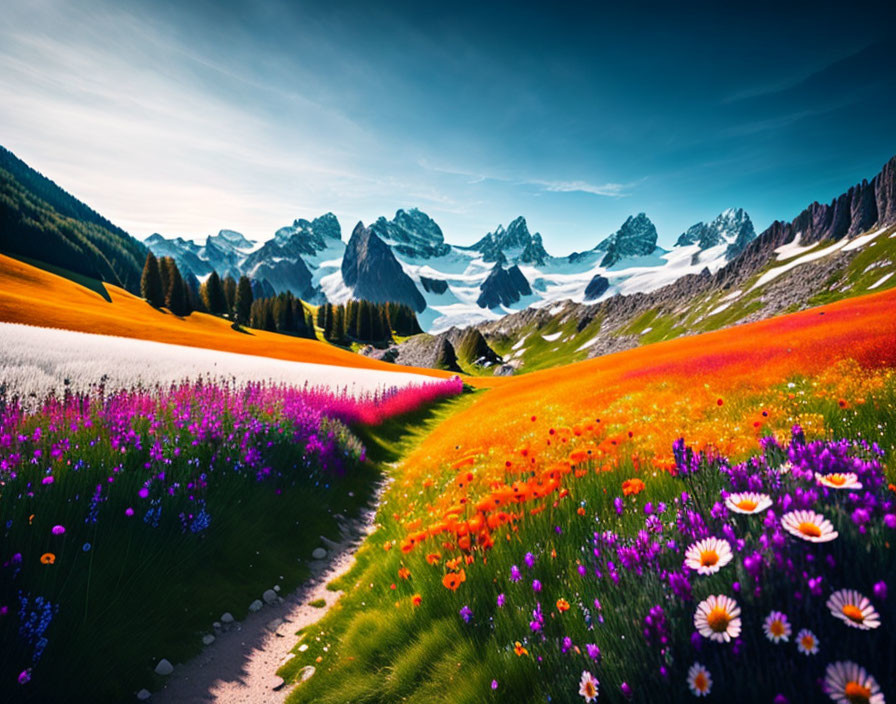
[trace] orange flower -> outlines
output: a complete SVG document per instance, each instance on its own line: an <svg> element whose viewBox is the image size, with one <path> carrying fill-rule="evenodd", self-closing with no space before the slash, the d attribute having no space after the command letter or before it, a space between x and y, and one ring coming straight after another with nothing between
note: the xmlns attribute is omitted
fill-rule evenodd
<svg viewBox="0 0 896 704"><path fill-rule="evenodd" d="M450 570L456 570L462 561L462 557L459 556L450 560L446 561L446 567Z"/></svg>
<svg viewBox="0 0 896 704"><path fill-rule="evenodd" d="M406 580L411 576L410 570L405 567L403 567L398 570L398 575L400 579Z"/></svg>
<svg viewBox="0 0 896 704"><path fill-rule="evenodd" d="M442 558L441 554L437 552L427 554L426 558L427 562L431 565L437 564Z"/></svg>
<svg viewBox="0 0 896 704"><path fill-rule="evenodd" d="M558 611L562 613L570 609L570 605L568 601L563 598L557 599L556 606Z"/></svg>
<svg viewBox="0 0 896 704"><path fill-rule="evenodd" d="M456 591L460 584L465 581L465 572L461 568L460 572L454 573L455 572L447 573L443 578L443 585L452 591Z"/></svg>
<svg viewBox="0 0 896 704"><path fill-rule="evenodd" d="M514 651L517 656L523 656L529 654L527 649L522 646L521 642L516 641L514 645Z"/></svg>
<svg viewBox="0 0 896 704"><path fill-rule="evenodd" d="M585 516L586 512L585 508L583 507L579 507L577 510L578 515L583 516Z"/></svg>
<svg viewBox="0 0 896 704"><path fill-rule="evenodd" d="M412 595L411 601L413 606L417 607L421 605L422 601L422 597L419 593Z"/></svg>
<svg viewBox="0 0 896 704"><path fill-rule="evenodd" d="M54 564L56 558L55 554L47 552L43 554L40 558L40 562L43 564L50 565Z"/></svg>
<svg viewBox="0 0 896 704"><path fill-rule="evenodd" d="M391 550L392 546L392 543L389 541L383 545L383 549L386 551L387 551Z"/></svg>
<svg viewBox="0 0 896 704"><path fill-rule="evenodd" d="M623 496L636 495L644 490L645 486L644 482L636 478L625 480L622 484Z"/></svg>

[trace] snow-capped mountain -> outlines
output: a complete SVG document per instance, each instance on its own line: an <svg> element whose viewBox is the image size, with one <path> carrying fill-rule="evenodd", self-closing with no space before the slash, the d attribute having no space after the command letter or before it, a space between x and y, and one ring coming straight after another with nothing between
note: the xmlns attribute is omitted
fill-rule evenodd
<svg viewBox="0 0 896 704"><path fill-rule="evenodd" d="M368 227L358 222L347 244L342 241L340 224L332 212L310 221L302 219L280 229L266 242L256 243L236 232L224 230L201 245L182 239L153 235L145 241L155 254L175 257L180 268L202 280L214 269L224 276L248 275L266 290L290 291L312 302L343 302L352 298L405 302L417 310L422 328L431 332L493 320L528 307L551 306L565 300L580 302L602 300L620 293L650 292L687 274L717 271L756 237L750 217L741 209L728 209L709 223L697 223L680 236L670 251L657 246L658 232L644 212L630 217L618 229L589 250L559 257L547 253L540 233L531 233L522 215L486 235L470 247L448 244L439 225L420 209L398 210L392 220L381 217Z"/></svg>

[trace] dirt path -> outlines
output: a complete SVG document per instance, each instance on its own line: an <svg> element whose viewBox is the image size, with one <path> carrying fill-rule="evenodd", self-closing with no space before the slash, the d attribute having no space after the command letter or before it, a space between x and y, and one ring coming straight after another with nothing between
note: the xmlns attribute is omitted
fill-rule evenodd
<svg viewBox="0 0 896 704"><path fill-rule="evenodd" d="M375 505L364 510L358 519L343 525L343 541L337 543L325 542L329 555L323 560L310 562L312 576L303 586L277 603L268 605L220 634L201 654L186 664L178 665L163 689L153 694L150 701L157 704L207 704L213 702L220 704L281 704L293 685L283 686L283 681L274 674L289 655L296 642L296 631L319 620L343 593L328 591L325 585L351 568L356 550L372 528L383 486L376 493ZM327 606L320 608L310 607L309 603L323 598Z"/></svg>

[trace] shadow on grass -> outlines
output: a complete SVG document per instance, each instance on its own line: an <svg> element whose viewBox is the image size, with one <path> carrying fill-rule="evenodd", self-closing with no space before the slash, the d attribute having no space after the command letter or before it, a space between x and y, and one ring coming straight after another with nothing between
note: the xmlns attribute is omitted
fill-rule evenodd
<svg viewBox="0 0 896 704"><path fill-rule="evenodd" d="M105 300L111 304L112 300L102 281L70 270L17 254L7 253L7 256L50 273L67 279L99 295Z"/></svg>

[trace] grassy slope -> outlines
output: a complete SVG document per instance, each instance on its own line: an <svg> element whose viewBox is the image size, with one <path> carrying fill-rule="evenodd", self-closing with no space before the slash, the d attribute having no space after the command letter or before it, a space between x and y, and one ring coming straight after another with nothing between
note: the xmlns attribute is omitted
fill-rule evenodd
<svg viewBox="0 0 896 704"><path fill-rule="evenodd" d="M664 314L655 309L646 310L613 334L618 335L634 335L642 346L674 339L690 332L711 332L735 325L763 307L762 300L766 286L750 290L763 274L793 260L773 261L745 282L742 288L744 292L722 310L714 312L724 304L729 291L718 291L697 298L689 303L685 311L675 315ZM491 345L502 357L522 361L519 372L524 374L585 360L589 351L580 349L600 331L600 320L593 321L581 331L577 331L575 322L556 319L539 329L533 322L523 327L510 338L490 341ZM809 299L808 306L817 306L896 287L896 228L890 228L860 250L845 267L826 282L825 289ZM799 274L799 267L773 281L778 284L789 276ZM470 373L488 375L494 370L464 369ZM541 336L561 332L557 340L547 341ZM894 274L874 289L870 288L886 274ZM512 347L522 338L527 338L515 355ZM827 245L817 245L817 250Z"/></svg>
<svg viewBox="0 0 896 704"><path fill-rule="evenodd" d="M105 299L94 287L88 288L74 281L0 254L0 320L5 321L156 341L294 361L390 371L404 371L442 378L450 376L447 372L398 366L358 355L322 342L297 338L256 330L240 332L234 331L227 320L201 313L194 313L184 319L153 308L141 299L115 286L105 284L105 290L111 302Z"/></svg>
<svg viewBox="0 0 896 704"><path fill-rule="evenodd" d="M478 454L471 486L486 492L497 476L486 467L494 465L500 478L505 457L513 457L536 437L551 437L547 429L606 412L621 398L629 399L640 424L631 423L636 435L651 433L651 425L664 423L658 442L668 446L680 426L675 409L658 407L664 400L640 389L670 387L670 399L694 393L715 409L717 393L730 401L718 410L728 421L717 423L722 434L734 427L754 450L758 430L739 420L753 412L744 400L750 393L776 394L794 374L818 375L846 356L872 367L896 365L890 342L896 338L896 292L889 291L739 328L639 348L566 367L518 377L504 387L456 401L442 409L456 411L435 428L428 422L422 442L405 442L397 428L385 428L365 441L387 448L384 460L406 459L393 474L395 482L385 497L378 520L380 527L361 549L355 569L333 586L349 592L323 620L300 634L307 648L280 670L285 677L297 677L309 664L319 671L291 695L290 702L391 701L485 701L492 673L501 673L501 696L525 699L540 687L523 661L497 648L483 650L455 615L460 602L438 584L442 569L426 567L421 555L440 546L437 540L402 559L397 546L413 518L438 517L439 497L456 492L456 460ZM603 511L621 477L636 471L630 459L623 459L614 473L593 475L587 484L590 506ZM836 401L815 398L814 392L801 408L808 426L824 415L824 425L843 434L857 429L842 424ZM575 502L535 520L526 529L543 533L534 544L543 544L553 525L574 521ZM677 489L660 473L648 498L665 501ZM508 558L497 545L489 557L489 570L507 571ZM408 609L409 594L415 590L424 594L424 606ZM411 568L411 581L403 582L395 576L399 561ZM876 426L875 411L868 406L863 433ZM790 422L782 410L775 419L781 425ZM517 630L511 641L527 629L524 622ZM386 552L383 546L393 541L396 547ZM471 564L468 574L481 568Z"/></svg>

